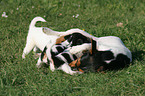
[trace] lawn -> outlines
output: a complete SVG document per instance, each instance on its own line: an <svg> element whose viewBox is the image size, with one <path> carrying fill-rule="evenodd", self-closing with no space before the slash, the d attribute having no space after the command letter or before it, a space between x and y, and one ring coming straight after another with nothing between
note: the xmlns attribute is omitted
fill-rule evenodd
<svg viewBox="0 0 145 96"><path fill-rule="evenodd" d="M118 96L145 96L145 0L0 0L0 96L34 96L66 96ZM127 48L131 50L133 56L133 60L129 67L116 71L106 71L105 74L99 73L89 73L78 75L74 75L72 76L60 71L51 72L49 68L44 68L38 69L36 65L37 60L33 56L33 51L28 55L24 61L22 58L22 52L26 42L26 39L30 22L35 16L40 16L44 18L47 22L46 23L38 22L35 26L43 26L48 27L54 30L60 31L64 31L73 28L78 28L83 29L89 33L97 37L113 35L111 36L117 36L122 39ZM5 11L5 15L1 16L3 15Z"/></svg>

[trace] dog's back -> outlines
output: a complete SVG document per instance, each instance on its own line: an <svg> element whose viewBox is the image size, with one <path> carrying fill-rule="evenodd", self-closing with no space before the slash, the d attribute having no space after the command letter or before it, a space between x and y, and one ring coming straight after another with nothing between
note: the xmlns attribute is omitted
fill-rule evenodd
<svg viewBox="0 0 145 96"><path fill-rule="evenodd" d="M120 53L126 55L129 59L130 57L131 62L132 60L132 56L130 50L125 46L120 38L113 36L105 36L107 37L103 37L97 38L97 49L100 51L112 51L115 57L118 56L116 55Z"/></svg>

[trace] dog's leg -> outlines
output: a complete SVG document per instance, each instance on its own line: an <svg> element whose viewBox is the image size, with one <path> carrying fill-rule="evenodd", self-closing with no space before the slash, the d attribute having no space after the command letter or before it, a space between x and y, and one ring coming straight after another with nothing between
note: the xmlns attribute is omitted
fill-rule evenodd
<svg viewBox="0 0 145 96"><path fill-rule="evenodd" d="M50 70L53 72L55 69L53 60L51 58L50 63Z"/></svg>
<svg viewBox="0 0 145 96"><path fill-rule="evenodd" d="M36 59L40 57L38 56L41 56L41 52L39 48L35 46L33 49L34 58Z"/></svg>
<svg viewBox="0 0 145 96"><path fill-rule="evenodd" d="M39 48L35 46L33 49L33 52L37 53L41 50Z"/></svg>
<svg viewBox="0 0 145 96"><path fill-rule="evenodd" d="M50 45L45 48L47 48L46 51L46 57L48 58L50 65L49 63L50 67L50 70L53 71L55 70L54 63L51 57L51 51L50 53L51 47L53 44L51 45L50 43Z"/></svg>
<svg viewBox="0 0 145 96"><path fill-rule="evenodd" d="M57 69L61 69L62 70L68 74L72 75L77 73L81 74L83 72L76 71L72 71L70 66L66 63L64 64Z"/></svg>
<svg viewBox="0 0 145 96"><path fill-rule="evenodd" d="M23 52L22 56L23 60L25 57L33 48L35 46L33 41L28 39L25 47Z"/></svg>
<svg viewBox="0 0 145 96"><path fill-rule="evenodd" d="M40 55L36 65L38 68L41 68L43 63L47 63L46 64L48 63L46 54L42 52L41 55Z"/></svg>
<svg viewBox="0 0 145 96"><path fill-rule="evenodd" d="M41 57L39 57L39 58L36 65L38 67L36 68L41 68L43 62L41 61Z"/></svg>

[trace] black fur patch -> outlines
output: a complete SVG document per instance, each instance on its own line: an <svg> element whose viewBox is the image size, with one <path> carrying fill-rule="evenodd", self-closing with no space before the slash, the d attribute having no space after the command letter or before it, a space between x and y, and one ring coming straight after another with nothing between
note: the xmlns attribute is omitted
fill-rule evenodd
<svg viewBox="0 0 145 96"><path fill-rule="evenodd" d="M58 52L53 52L52 48L51 50L51 54L53 57L62 52L66 49L66 47L60 44L55 44L57 45L54 45L53 49L55 47L57 51Z"/></svg>
<svg viewBox="0 0 145 96"><path fill-rule="evenodd" d="M67 63L71 63L74 59L74 57L72 60L70 56L71 54L65 52L65 53L60 54L67 60Z"/></svg>
<svg viewBox="0 0 145 96"><path fill-rule="evenodd" d="M121 69L128 66L130 64L130 60L126 55L122 54L118 54L115 60L111 61L109 64L105 64L105 69L108 70L116 70Z"/></svg>
<svg viewBox="0 0 145 96"><path fill-rule="evenodd" d="M74 60L78 59L77 58L75 54L73 54L73 55Z"/></svg>
<svg viewBox="0 0 145 96"><path fill-rule="evenodd" d="M116 58L115 58L113 53L110 51L96 51L95 54L92 55L88 53L85 53L81 58L81 63L80 67L85 68L91 70L93 69L90 68L96 68L94 69L93 70L97 70L100 66L104 66L104 70L117 70L123 68L129 64L130 63L130 59L125 55L121 54L118 54ZM111 60L112 59L116 59L114 60L113 60L109 63L104 62L107 60Z"/></svg>
<svg viewBox="0 0 145 96"><path fill-rule="evenodd" d="M53 57L52 59L53 59L55 67L57 67L57 68L64 64L65 63L61 58L57 57Z"/></svg>
<svg viewBox="0 0 145 96"><path fill-rule="evenodd" d="M43 61L43 58L46 53L47 47L45 47L41 54L41 61Z"/></svg>
<svg viewBox="0 0 145 96"><path fill-rule="evenodd" d="M101 56L103 61L108 60L114 59L114 56L112 52L110 51L101 51L103 52L100 51L102 55Z"/></svg>
<svg viewBox="0 0 145 96"><path fill-rule="evenodd" d="M74 33L69 35L68 35L64 37L69 43L72 42L71 46L82 45L80 44L87 43L91 43L90 39L87 37L79 33Z"/></svg>

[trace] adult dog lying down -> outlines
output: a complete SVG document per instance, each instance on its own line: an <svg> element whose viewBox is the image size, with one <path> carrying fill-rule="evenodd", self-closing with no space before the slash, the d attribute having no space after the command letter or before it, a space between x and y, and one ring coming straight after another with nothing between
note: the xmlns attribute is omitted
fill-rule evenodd
<svg viewBox="0 0 145 96"><path fill-rule="evenodd" d="M60 69L69 74L71 74L83 72L87 70L100 71L102 71L108 69L113 70L111 69L116 69L123 68L132 61L132 58L131 53L128 48L126 48L122 41L121 42L120 38L113 36L100 37L100 38L93 37L93 41L91 38L92 43L91 44L89 40L90 38L86 35L82 34L79 36L80 38L75 39L72 38L74 33L72 34L66 35L59 38L54 46L50 49L46 47L44 51L42 52L46 53L47 56L50 61L50 67L53 72L56 69ZM36 64L40 66L44 56L41 56L41 61L39 58L39 63ZM83 36L89 41L85 42L81 39L81 37L81 36ZM79 70L77 71L73 71L72 72L71 67L77 68ZM67 46L62 43L66 43L66 40L68 44ZM49 34L50 32L47 33L47 31L45 28L45 33ZM77 43L81 41L81 43L77 44ZM77 45L72 45L75 43ZM70 38L65 38L65 37L69 37ZM60 49L61 51L58 50Z"/></svg>

